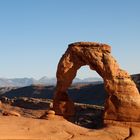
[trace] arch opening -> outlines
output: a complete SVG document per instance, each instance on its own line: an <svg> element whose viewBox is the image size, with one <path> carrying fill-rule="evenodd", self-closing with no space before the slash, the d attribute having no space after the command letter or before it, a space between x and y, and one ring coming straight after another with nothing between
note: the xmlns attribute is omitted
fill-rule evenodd
<svg viewBox="0 0 140 140"><path fill-rule="evenodd" d="M88 78L92 78L91 80L91 81L94 80L93 78L98 78L97 79L97 80L101 80L103 78L95 71L90 69L89 65L85 65L83 66L79 69L77 71L76 77L74 78L82 79L83 80ZM95 80L96 80L96 79L95 79Z"/></svg>
<svg viewBox="0 0 140 140"><path fill-rule="evenodd" d="M81 68L77 70L77 72L76 76L73 80L70 89L68 89L68 93L69 97L72 101L76 103L91 104L95 105L104 106L105 100L107 95L104 88L104 85L102 77L99 76L96 71L91 70L89 67L90 66L82 66ZM86 75L81 75L84 73L86 73Z"/></svg>

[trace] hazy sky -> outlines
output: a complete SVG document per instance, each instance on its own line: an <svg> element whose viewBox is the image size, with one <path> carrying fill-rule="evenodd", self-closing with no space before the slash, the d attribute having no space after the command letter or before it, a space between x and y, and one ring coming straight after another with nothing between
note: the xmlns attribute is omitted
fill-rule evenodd
<svg viewBox="0 0 140 140"><path fill-rule="evenodd" d="M60 58L67 48L67 44L77 41L92 41L106 43L112 46L112 54L117 60L121 67L121 68L125 69L130 73L140 73L140 0L0 0L0 77L30 77L39 78L43 76L55 77L56 70L57 64ZM87 68L82 68L78 72L78 77L82 78L89 77L93 77L98 75Z"/></svg>

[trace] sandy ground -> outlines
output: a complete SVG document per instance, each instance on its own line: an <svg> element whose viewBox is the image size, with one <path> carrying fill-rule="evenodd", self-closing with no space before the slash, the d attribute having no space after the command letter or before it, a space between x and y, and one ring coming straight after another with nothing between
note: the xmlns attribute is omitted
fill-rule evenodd
<svg viewBox="0 0 140 140"><path fill-rule="evenodd" d="M61 116L53 115L49 116L51 117L46 117L43 119L37 119L44 114L45 110L39 110L25 109L18 107L14 107L10 105L6 104L1 104L0 109L0 140L140 140L140 123L134 123L127 122L127 123L111 121L105 121L105 125L103 128L99 129L90 129L82 127L68 121L62 117ZM7 116L2 115L4 110L11 113ZM10 116L14 114L15 116Z"/></svg>
<svg viewBox="0 0 140 140"><path fill-rule="evenodd" d="M33 140L83 140L140 140L140 129L139 124L137 125L128 127L128 125L109 124L105 127L101 129L89 129L78 126L66 120L59 116L56 116L47 120L41 119L37 119L21 117L9 116L0 116L0 139L3 140L7 140L11 139L16 140L26 140L24 139Z"/></svg>

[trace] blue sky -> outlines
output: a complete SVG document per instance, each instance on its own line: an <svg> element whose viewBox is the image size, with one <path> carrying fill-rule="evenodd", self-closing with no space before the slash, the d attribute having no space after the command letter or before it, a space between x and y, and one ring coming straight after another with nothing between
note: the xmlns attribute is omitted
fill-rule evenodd
<svg viewBox="0 0 140 140"><path fill-rule="evenodd" d="M0 0L0 77L5 77L9 78L18 77L30 77L39 78L43 76L54 77L56 72L57 64L60 58L67 48L67 44L77 41L90 41L106 43L112 46L112 54L117 60L121 67L129 72L130 74L135 73L140 73L140 67L139 63L140 57L139 53L140 51L140 0ZM92 77L97 76L97 74L86 67L79 70L77 76L81 78Z"/></svg>

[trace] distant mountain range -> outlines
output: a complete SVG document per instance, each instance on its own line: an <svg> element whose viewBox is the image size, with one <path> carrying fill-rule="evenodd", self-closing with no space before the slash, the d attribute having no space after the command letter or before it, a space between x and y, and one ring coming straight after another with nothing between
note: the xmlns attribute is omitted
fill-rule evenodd
<svg viewBox="0 0 140 140"><path fill-rule="evenodd" d="M0 78L0 87L23 87L33 85L46 85L44 86L52 85L56 85L56 80L57 82L56 78L49 78L45 76L43 77L38 80L37 80L33 78L16 78L10 79L4 78ZM73 81L73 83L87 83L94 82L101 83L103 82L101 78L95 77L93 78L87 78L83 79L75 78Z"/></svg>
<svg viewBox="0 0 140 140"><path fill-rule="evenodd" d="M0 78L0 87L24 87L32 85L42 85L47 86L52 85L56 85L56 80L57 82L56 78L49 78L45 76L43 77L38 80L37 80L33 78L16 78L10 79L4 78ZM73 84L77 84L75 83L80 84L78 83L86 84L90 83L97 84L103 83L103 79L98 77L91 77L83 79L77 78L76 77L73 81ZM135 82L138 88L140 89L140 74L135 74L130 76L132 77L132 78Z"/></svg>

